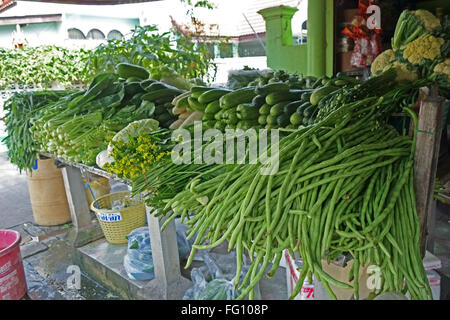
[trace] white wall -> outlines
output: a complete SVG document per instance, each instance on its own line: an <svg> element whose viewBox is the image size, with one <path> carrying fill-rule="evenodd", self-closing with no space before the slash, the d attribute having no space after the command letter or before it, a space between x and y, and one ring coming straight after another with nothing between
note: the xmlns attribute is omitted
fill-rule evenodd
<svg viewBox="0 0 450 320"><path fill-rule="evenodd" d="M241 70L245 66L262 70L267 69L267 59L264 55L263 57L253 57L231 58L227 58L215 59L214 62L217 63L218 69L216 79L214 82L218 84L225 84L228 79L228 72L232 70Z"/></svg>

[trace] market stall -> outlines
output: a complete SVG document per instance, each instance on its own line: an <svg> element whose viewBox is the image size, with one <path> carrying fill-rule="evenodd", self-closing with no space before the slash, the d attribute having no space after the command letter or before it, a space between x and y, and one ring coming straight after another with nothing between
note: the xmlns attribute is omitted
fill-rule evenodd
<svg viewBox="0 0 450 320"><path fill-rule="evenodd" d="M180 299L192 283L181 275L175 227L176 218L188 226L187 237L191 245L186 267L201 253L223 245L236 254L234 277L206 297L213 298L216 291L231 287L231 299L253 299L258 296L257 286L261 279L273 277L285 259L301 259L302 265L290 294L291 300L313 283L320 283L327 298L371 299L382 293L395 292L406 294L412 299L432 299L432 294L422 260L425 254L427 225L434 199L443 191L435 181L443 127L448 125L449 67L450 41L449 24L442 22L429 12L404 10L392 36L392 49L384 50L371 64L371 76L363 81L334 70L334 63L326 50L319 56L315 50L325 39L309 39L307 47L294 49L310 58L304 61L307 73L295 74L280 70L257 71L249 82L233 88L206 83L183 76L165 65L149 68L124 61L99 74L82 90L24 92L14 95L6 104L7 143L11 161L24 170L31 170L39 157L53 158L61 168L73 225L73 245L81 247L99 238L112 232L124 232L121 243L127 243L126 236L135 229L148 225L154 265L154 277L140 292L141 297L149 299ZM102 205L103 196L87 202L85 171L127 184L131 189L118 204ZM125 215L122 211L139 205L133 199L145 204L146 221L124 227ZM275 7L260 12L273 28L281 26L270 16L295 11L285 7ZM374 265L382 276L376 287L367 288L366 273ZM346 260L344 279L330 269L333 262ZM318 8L311 6L311 18ZM289 48L279 54L289 56Z"/></svg>

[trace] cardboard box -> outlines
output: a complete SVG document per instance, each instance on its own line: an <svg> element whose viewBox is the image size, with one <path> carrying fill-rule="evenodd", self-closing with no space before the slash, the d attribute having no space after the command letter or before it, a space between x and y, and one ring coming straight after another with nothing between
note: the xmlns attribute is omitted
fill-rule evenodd
<svg viewBox="0 0 450 320"><path fill-rule="evenodd" d="M441 277L438 272L437 272L434 270L427 270L426 273L428 278L432 293L433 297L433 300L440 300L441 282Z"/></svg>
<svg viewBox="0 0 450 320"><path fill-rule="evenodd" d="M442 265L441 260L426 250L423 262L429 282L434 300L440 300L440 275L433 269L439 269ZM283 256L285 261L287 282L287 292L289 297L297 284L300 273L299 269L302 267L300 257L292 257L286 249ZM330 297L321 283L314 279L312 284L305 280L301 291L293 300L329 300ZM368 297L372 288L377 285L377 280L375 266L365 266L360 268L359 279L359 298L364 299ZM327 264L326 259L322 259L322 269L335 279L352 285L354 282L348 282L348 275L353 265L352 259L344 266L343 262ZM353 289L344 289L329 285L339 300L349 300L353 299ZM407 292L406 296L409 300L409 295Z"/></svg>
<svg viewBox="0 0 450 320"><path fill-rule="evenodd" d="M328 264L327 263L326 259L322 259L322 267L325 272L335 279L348 284L353 285L353 281L351 282L348 281L349 273L353 266L353 260L348 262L345 267L338 266L332 263ZM359 288L359 299L364 299L368 297L370 293L370 291L367 286L370 274L369 275L368 265L364 266L361 266L359 270L358 286ZM329 285L339 300L351 300L353 296L354 290L352 289L343 289L333 285Z"/></svg>
<svg viewBox="0 0 450 320"><path fill-rule="evenodd" d="M425 270L431 270L440 269L442 266L441 260L437 257L428 251L426 251L423 259L423 263Z"/></svg>
<svg viewBox="0 0 450 320"><path fill-rule="evenodd" d="M322 284L313 278L313 283L310 285L306 279L299 294L293 300L329 300L330 296L326 291ZM286 262L287 288L288 298L297 284L300 274L299 270L301 266L297 257L292 257L286 249L284 255ZM327 261L323 258L322 263L323 270L335 279L346 283L353 284L353 281L348 283L348 274L353 265L353 261L348 262L345 267L331 263L327 265ZM367 286L370 275L368 271L368 266L360 267L359 282L359 298L362 299L367 298L370 292ZM343 289L330 285L338 300L348 300L352 299L353 293L353 289Z"/></svg>

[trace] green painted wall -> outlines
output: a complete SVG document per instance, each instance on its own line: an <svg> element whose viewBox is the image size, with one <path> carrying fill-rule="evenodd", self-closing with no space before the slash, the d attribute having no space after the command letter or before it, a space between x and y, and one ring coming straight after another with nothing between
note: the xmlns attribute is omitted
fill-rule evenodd
<svg viewBox="0 0 450 320"><path fill-rule="evenodd" d="M298 45L294 46L292 36L291 20L297 9L285 6L279 6L277 7L267 8L258 12L264 17L266 24L266 42L267 62L268 66L274 69L281 69L288 70L291 72L306 73L307 64L306 61L306 45Z"/></svg>
<svg viewBox="0 0 450 320"><path fill-rule="evenodd" d="M315 0L313 1L308 1L308 37L307 44L299 45L293 45L291 20L297 9L285 6L280 6L263 9L258 12L262 15L266 23L266 42L267 62L268 66L274 69L282 69L292 73L308 75L321 76L326 75L331 76L333 73L333 60L334 55L333 51L334 35L334 11L333 0Z"/></svg>
<svg viewBox="0 0 450 320"><path fill-rule="evenodd" d="M326 75L330 77L334 74L335 52L334 53L335 32L335 28L334 13L335 13L334 6L334 0L326 0L325 3L326 8L325 11L325 30L326 34L325 38L326 44L325 60L326 70Z"/></svg>

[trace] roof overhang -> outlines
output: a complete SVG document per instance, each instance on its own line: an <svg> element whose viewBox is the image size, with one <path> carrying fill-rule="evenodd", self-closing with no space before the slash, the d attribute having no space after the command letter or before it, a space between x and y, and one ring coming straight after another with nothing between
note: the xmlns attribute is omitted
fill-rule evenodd
<svg viewBox="0 0 450 320"><path fill-rule="evenodd" d="M0 17L0 25L10 25L39 23L52 22L61 22L62 20L62 14L50 14L46 15L38 15L18 16L4 17Z"/></svg>
<svg viewBox="0 0 450 320"><path fill-rule="evenodd" d="M13 7L17 4L15 0L0 0L0 13L9 9Z"/></svg>
<svg viewBox="0 0 450 320"><path fill-rule="evenodd" d="M67 4L88 5L114 5L123 4L142 3L147 2L162 1L160 0L16 0L19 1L31 1L35 2L52 3Z"/></svg>

